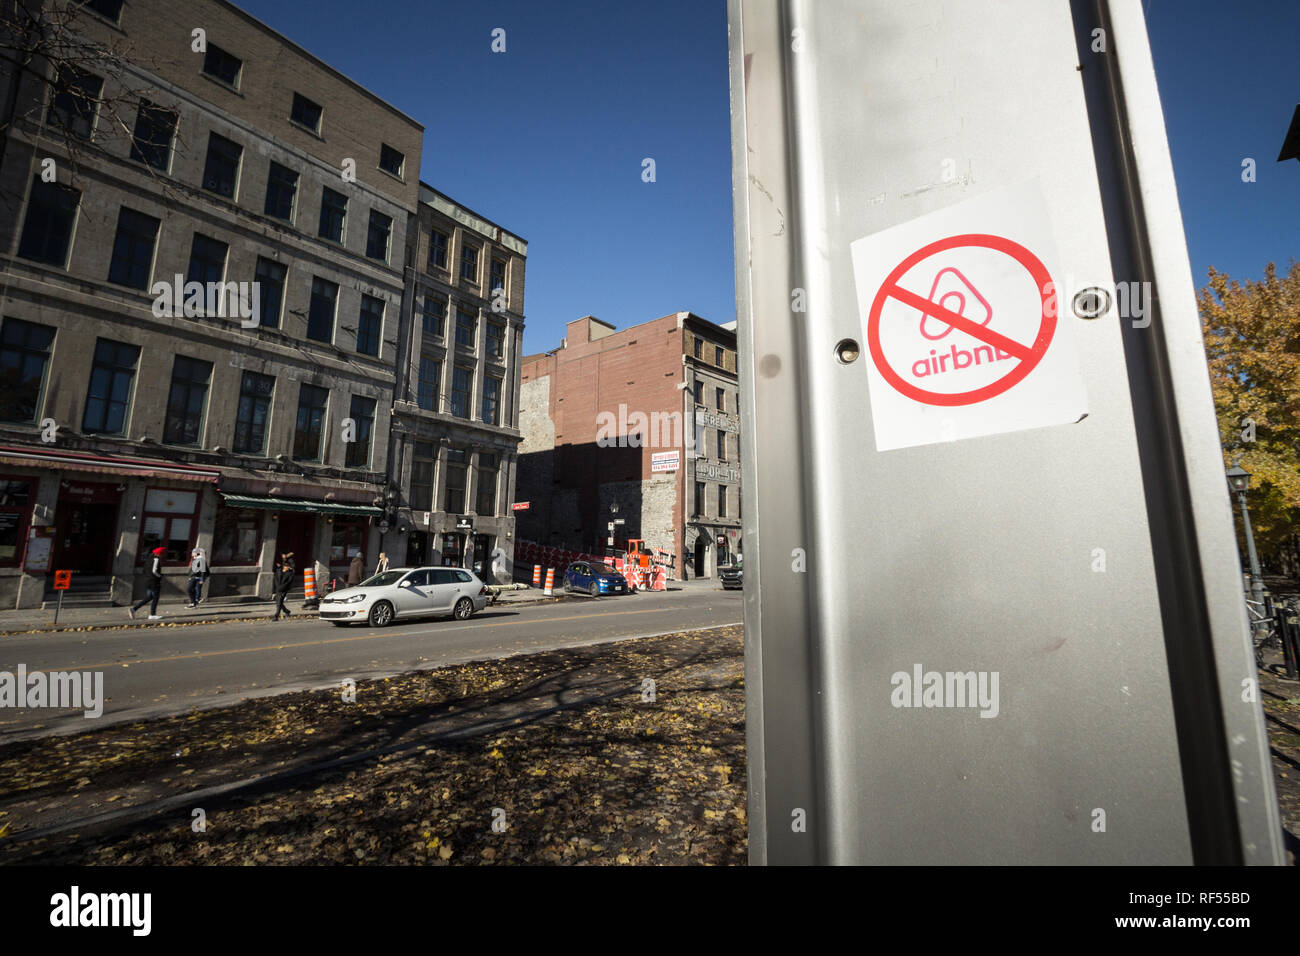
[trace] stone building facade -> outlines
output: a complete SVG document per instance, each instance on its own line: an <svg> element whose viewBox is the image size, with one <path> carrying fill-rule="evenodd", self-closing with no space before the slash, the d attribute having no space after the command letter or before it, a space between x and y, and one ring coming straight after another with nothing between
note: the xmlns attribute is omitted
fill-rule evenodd
<svg viewBox="0 0 1300 956"><path fill-rule="evenodd" d="M52 84L27 73L0 74L0 98L8 123L0 164L0 607L40 606L54 568L74 570L74 582L123 604L142 592L141 569L151 548L166 547L167 593L182 591L191 547L207 548L212 562L211 596L268 596L275 554L291 549L301 569L317 558L342 575L354 553L376 562L389 487L389 421L404 335L405 254L420 198L421 125L233 5L217 0L194 0L181 18L166 0L73 3L76 35L105 49L130 49L130 60L75 70L34 62Z"/></svg>
<svg viewBox="0 0 1300 956"><path fill-rule="evenodd" d="M513 565L515 522L512 508L520 433L518 421L526 242L422 183L418 213L410 238L407 299L411 310L408 345L400 361L393 413L393 474L399 491L397 521L386 540L389 554L411 565L432 563L471 567L487 580L493 553L499 551L507 569Z"/></svg>
<svg viewBox="0 0 1300 956"><path fill-rule="evenodd" d="M731 562L740 551L740 490L735 333L688 312L680 312L621 331L590 315L569 324L560 348L524 358L521 377L519 470L516 495L530 507L519 513L518 536L541 543L580 550L605 549L613 522L616 547L640 538L648 547L671 555L676 575L713 576L719 564Z"/></svg>

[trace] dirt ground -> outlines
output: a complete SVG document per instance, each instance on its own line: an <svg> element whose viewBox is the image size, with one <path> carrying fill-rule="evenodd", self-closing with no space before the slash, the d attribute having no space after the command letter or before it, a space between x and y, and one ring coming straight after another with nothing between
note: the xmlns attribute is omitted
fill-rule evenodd
<svg viewBox="0 0 1300 956"><path fill-rule="evenodd" d="M597 863L744 864L747 846L742 629L732 627L433 670L357 684L353 703L346 688L258 699L228 708L71 736L16 743L1 748L0 863L139 864L398 864ZM214 793L212 787L260 775L260 782L234 792ZM39 832L71 824L64 832Z"/></svg>

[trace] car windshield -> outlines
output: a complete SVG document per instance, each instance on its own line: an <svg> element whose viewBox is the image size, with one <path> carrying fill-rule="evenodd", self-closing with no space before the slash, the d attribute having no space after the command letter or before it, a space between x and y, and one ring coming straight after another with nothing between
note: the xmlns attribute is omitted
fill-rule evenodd
<svg viewBox="0 0 1300 956"><path fill-rule="evenodd" d="M363 587L376 587L389 586L394 584L407 574L409 570L392 570L379 573L361 582L358 586Z"/></svg>
<svg viewBox="0 0 1300 956"><path fill-rule="evenodd" d="M618 574L617 569L610 565L601 563L592 563L590 566L593 573L600 574Z"/></svg>

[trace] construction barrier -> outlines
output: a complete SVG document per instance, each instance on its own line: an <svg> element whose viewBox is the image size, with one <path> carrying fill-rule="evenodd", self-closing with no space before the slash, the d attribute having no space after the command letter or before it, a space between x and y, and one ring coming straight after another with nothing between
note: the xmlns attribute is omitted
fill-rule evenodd
<svg viewBox="0 0 1300 956"><path fill-rule="evenodd" d="M310 601L316 600L318 596L316 592L314 570L311 566L307 566L304 570L305 600Z"/></svg>
<svg viewBox="0 0 1300 956"><path fill-rule="evenodd" d="M548 568L547 571L545 581L544 596L553 596L554 592L554 584L555 568Z"/></svg>
<svg viewBox="0 0 1300 956"><path fill-rule="evenodd" d="M655 565L652 571L652 576L650 588L653 591L667 591L667 575L666 568L662 565Z"/></svg>
<svg viewBox="0 0 1300 956"><path fill-rule="evenodd" d="M622 569L622 575L624 576L629 592L637 591L637 571L630 565L625 565Z"/></svg>
<svg viewBox="0 0 1300 956"><path fill-rule="evenodd" d="M541 565L534 564L532 586L538 588L541 584Z"/></svg>

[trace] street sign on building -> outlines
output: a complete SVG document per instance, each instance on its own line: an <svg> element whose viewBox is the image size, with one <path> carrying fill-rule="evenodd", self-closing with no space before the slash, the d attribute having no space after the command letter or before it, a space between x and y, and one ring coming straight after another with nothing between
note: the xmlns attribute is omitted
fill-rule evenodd
<svg viewBox="0 0 1300 956"><path fill-rule="evenodd" d="M524 501L526 502L516 502L512 504L512 511L525 511L530 509L530 502Z"/></svg>
<svg viewBox="0 0 1300 956"><path fill-rule="evenodd" d="M1008 0L1001 2L858 0L729 0L738 317L746 540L745 636L751 861L758 863L1059 864L1281 863L1281 833L1197 307L1143 15L1139 0Z"/></svg>
<svg viewBox="0 0 1300 956"><path fill-rule="evenodd" d="M680 451L670 451L668 452L662 452L652 453L652 473L677 471L680 467Z"/></svg>

